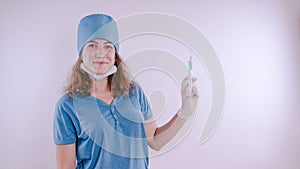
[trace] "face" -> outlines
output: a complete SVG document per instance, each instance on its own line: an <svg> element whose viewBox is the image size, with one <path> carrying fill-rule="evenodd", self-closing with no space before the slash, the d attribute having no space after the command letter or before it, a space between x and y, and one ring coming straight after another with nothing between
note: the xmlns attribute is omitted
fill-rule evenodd
<svg viewBox="0 0 300 169"><path fill-rule="evenodd" d="M108 41L101 39L90 40L82 49L82 54L83 64L91 71L98 74L104 74L110 70L113 66L115 62L115 49L113 44Z"/></svg>

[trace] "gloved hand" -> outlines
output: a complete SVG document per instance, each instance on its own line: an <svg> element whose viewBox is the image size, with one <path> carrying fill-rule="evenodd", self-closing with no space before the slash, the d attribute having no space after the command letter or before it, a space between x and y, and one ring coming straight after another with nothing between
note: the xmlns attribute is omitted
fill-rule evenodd
<svg viewBox="0 0 300 169"><path fill-rule="evenodd" d="M182 106L181 107L178 113L177 113L180 118L186 119L190 118L193 114L197 107L198 99L199 97L197 88L195 82L197 80L194 76L193 78L191 72L189 72L182 82L181 87ZM190 92L189 90L189 85L192 85L191 90ZM190 84L191 83L193 84Z"/></svg>

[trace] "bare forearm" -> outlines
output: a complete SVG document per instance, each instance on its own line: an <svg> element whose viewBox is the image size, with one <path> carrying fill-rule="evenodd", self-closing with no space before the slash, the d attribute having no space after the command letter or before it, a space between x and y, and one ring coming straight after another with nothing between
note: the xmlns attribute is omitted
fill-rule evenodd
<svg viewBox="0 0 300 169"><path fill-rule="evenodd" d="M56 155L57 165L57 169L74 169L76 168L75 145L76 144L70 144L68 145L56 145Z"/></svg>
<svg viewBox="0 0 300 169"><path fill-rule="evenodd" d="M159 150L173 138L175 138L174 137L182 127L185 123L187 121L177 116L179 115L175 114L171 120L162 126L156 129L156 130L152 139L151 140L153 147L155 150Z"/></svg>

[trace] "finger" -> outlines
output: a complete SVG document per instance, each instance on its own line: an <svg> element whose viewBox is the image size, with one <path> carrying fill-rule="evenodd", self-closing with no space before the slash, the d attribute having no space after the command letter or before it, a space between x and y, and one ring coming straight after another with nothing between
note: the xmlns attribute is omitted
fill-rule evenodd
<svg viewBox="0 0 300 169"><path fill-rule="evenodd" d="M191 77L186 77L182 80L185 81L193 80L193 78Z"/></svg>
<svg viewBox="0 0 300 169"><path fill-rule="evenodd" d="M181 86L181 93L183 96L187 96L189 94L188 91L188 83L183 82Z"/></svg>
<svg viewBox="0 0 300 169"><path fill-rule="evenodd" d="M183 82L182 80L182 86L181 84L182 88L183 88L187 86L190 80L190 78L184 78Z"/></svg>
<svg viewBox="0 0 300 169"><path fill-rule="evenodd" d="M183 89L187 88L188 84L188 80L183 80L181 86L182 90Z"/></svg>
<svg viewBox="0 0 300 169"><path fill-rule="evenodd" d="M194 82L198 80L196 79L198 78L190 76L186 76L183 81L184 82L186 83L190 81Z"/></svg>
<svg viewBox="0 0 300 169"><path fill-rule="evenodd" d="M192 92L194 93L198 93L198 90L196 85L192 87Z"/></svg>
<svg viewBox="0 0 300 169"><path fill-rule="evenodd" d="M193 82L192 83L192 87L196 87L197 86L197 82L195 81Z"/></svg>
<svg viewBox="0 0 300 169"><path fill-rule="evenodd" d="M193 87L192 88L192 96L196 96L194 97L199 98L199 95L198 90L196 86L195 86Z"/></svg>

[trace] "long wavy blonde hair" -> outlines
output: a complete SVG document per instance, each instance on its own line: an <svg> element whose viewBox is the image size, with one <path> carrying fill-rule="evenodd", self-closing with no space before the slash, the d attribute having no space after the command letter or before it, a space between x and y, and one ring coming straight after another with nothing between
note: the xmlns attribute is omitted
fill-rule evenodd
<svg viewBox="0 0 300 169"><path fill-rule="evenodd" d="M93 79L84 71L80 68L80 64L82 63L82 56L80 53L80 56L77 61L73 67L71 75L68 79L67 84L67 85L64 90L64 93L68 93L70 97L74 98L76 96L86 96L91 94L92 85L93 83ZM108 76L108 86L113 93L113 96L116 97L121 94L123 94L128 95L132 83L130 75L127 70L126 66L122 60L117 52L115 52L115 64L114 64L117 68L117 72L113 74Z"/></svg>

